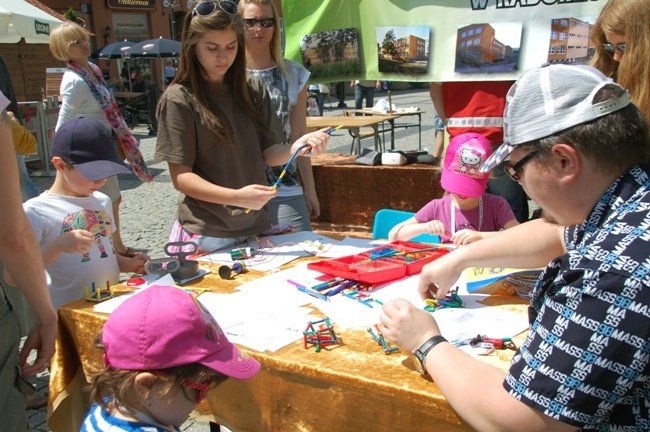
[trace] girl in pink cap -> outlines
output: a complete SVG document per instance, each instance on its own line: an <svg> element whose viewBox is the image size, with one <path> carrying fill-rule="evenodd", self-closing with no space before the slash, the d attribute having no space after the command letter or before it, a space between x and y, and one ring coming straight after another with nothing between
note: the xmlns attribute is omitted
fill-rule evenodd
<svg viewBox="0 0 650 432"><path fill-rule="evenodd" d="M80 431L140 431L145 432L180 431L179 427L207 394L230 377L238 379L249 379L259 371L260 364L231 343L210 313L190 294L176 287L154 285L124 301L109 317L98 339L98 347L104 349L105 369L93 379L91 398L95 403L85 418Z"/></svg>
<svg viewBox="0 0 650 432"><path fill-rule="evenodd" d="M519 224L505 199L485 192L490 174L480 173L479 169L492 152L492 144L481 135L474 133L464 133L451 140L446 151L441 179L441 186L447 192L443 198L433 200L427 204L411 218L393 227L389 233L389 240L408 240L422 234L438 235L442 242L451 242L458 246L474 242L501 230L510 228Z"/></svg>

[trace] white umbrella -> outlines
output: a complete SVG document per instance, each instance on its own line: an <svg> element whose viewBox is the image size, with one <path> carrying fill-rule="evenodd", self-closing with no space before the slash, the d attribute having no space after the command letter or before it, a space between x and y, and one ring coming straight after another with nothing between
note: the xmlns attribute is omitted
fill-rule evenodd
<svg viewBox="0 0 650 432"><path fill-rule="evenodd" d="M22 37L26 43L49 43L50 32L62 22L62 21L34 6L22 0L4 0L0 6L0 43L18 43Z"/></svg>

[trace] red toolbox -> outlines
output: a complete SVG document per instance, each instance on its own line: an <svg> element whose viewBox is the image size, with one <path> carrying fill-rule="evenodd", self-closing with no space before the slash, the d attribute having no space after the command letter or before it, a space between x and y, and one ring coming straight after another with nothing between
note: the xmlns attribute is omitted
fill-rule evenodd
<svg viewBox="0 0 650 432"><path fill-rule="evenodd" d="M309 263L307 268L327 274L370 284L381 283L402 278L406 276L419 273L424 265L450 252L445 247L433 247L429 245L399 241L395 241L383 246L354 255Z"/></svg>

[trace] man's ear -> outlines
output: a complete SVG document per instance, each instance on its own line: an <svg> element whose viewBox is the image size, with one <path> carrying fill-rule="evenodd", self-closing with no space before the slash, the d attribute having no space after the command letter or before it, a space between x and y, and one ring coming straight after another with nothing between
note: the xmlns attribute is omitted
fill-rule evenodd
<svg viewBox="0 0 650 432"><path fill-rule="evenodd" d="M570 182L574 180L581 171L582 165L582 161L576 149L570 145L561 143L553 146L551 150L551 156L549 161L553 170L555 171L560 181L565 182Z"/></svg>

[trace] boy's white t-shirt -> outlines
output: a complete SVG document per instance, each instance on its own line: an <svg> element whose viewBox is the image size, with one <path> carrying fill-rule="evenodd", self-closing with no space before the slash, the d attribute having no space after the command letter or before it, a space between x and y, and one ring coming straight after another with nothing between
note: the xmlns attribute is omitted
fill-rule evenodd
<svg viewBox="0 0 650 432"><path fill-rule="evenodd" d="M53 305L56 309L64 304L85 297L85 288L91 289L92 283L98 288L105 288L108 281L112 285L118 283L120 272L112 242L113 218L111 201L104 193L96 192L87 197L77 197L56 195L45 192L39 196L27 201L23 205L26 214L31 223L41 248L45 245L72 229L86 229L95 235L95 241L88 254L74 253L63 253L46 268L51 278L50 293Z"/></svg>

